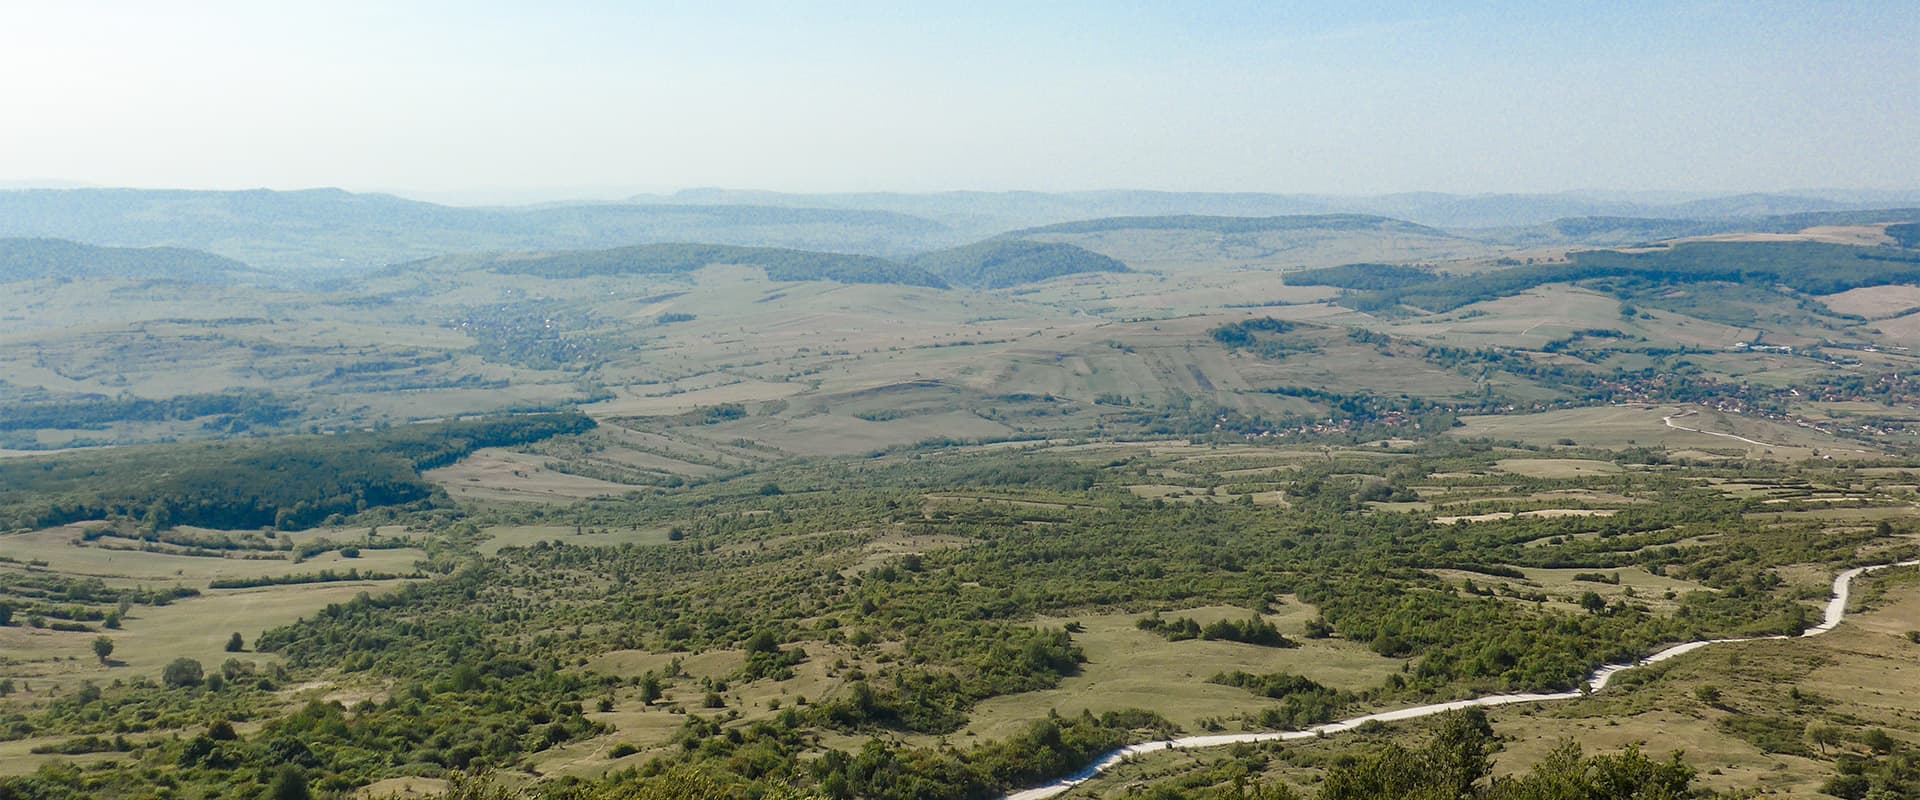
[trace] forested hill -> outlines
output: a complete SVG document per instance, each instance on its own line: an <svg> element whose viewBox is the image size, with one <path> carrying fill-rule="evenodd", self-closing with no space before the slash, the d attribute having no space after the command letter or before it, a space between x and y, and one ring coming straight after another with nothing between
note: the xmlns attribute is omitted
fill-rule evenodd
<svg viewBox="0 0 1920 800"><path fill-rule="evenodd" d="M997 239L922 255L911 260L911 264L936 275L953 285L981 289L999 289L1074 274L1097 272L1127 272L1132 271L1119 260L1070 244Z"/></svg>
<svg viewBox="0 0 1920 800"><path fill-rule="evenodd" d="M1819 226L1851 226L1896 223L1893 227L1920 222L1920 208L1892 208L1888 209L1809 212L1777 215L1696 219L1593 216L1561 218L1539 226L1514 230L1475 232L1491 241L1513 244L1537 244L1583 242L1593 244L1621 244L1740 232L1757 233L1792 233Z"/></svg>
<svg viewBox="0 0 1920 800"><path fill-rule="evenodd" d="M763 269L772 281L835 281L843 283L898 284L945 288L946 282L923 269L872 256L786 249L703 244L650 244L604 250L563 252L527 259L494 261L494 271L561 279L604 275L681 273L719 264L751 266Z"/></svg>
<svg viewBox="0 0 1920 800"><path fill-rule="evenodd" d="M559 252L532 256L502 255L482 259L480 267L502 273L561 279L599 276L685 273L713 265L757 266L775 281L831 281L854 284L892 284L938 288L963 287L981 289L1004 288L1070 274L1131 271L1123 262L1070 244L996 239L918 256L903 262L857 254L710 244L651 244L605 250ZM470 265L472 259L454 258L444 263Z"/></svg>
<svg viewBox="0 0 1920 800"><path fill-rule="evenodd" d="M329 435L294 436L206 443L148 445L0 460L0 530L38 527L119 516L146 518L159 526L186 524L223 528L308 527L333 514L352 514L369 508L417 503L432 500L434 489L419 473L454 461L480 448L522 444L595 427L593 420L575 413L552 413L400 426L385 430Z"/></svg>
<svg viewBox="0 0 1920 800"><path fill-rule="evenodd" d="M1242 234L1281 231L1327 230L1332 231L1373 231L1447 237L1452 235L1438 229L1387 217L1357 214L1327 214L1266 217L1240 217L1185 215L1101 218L1056 224L1010 232L1000 237L1013 239L1042 234L1081 234L1128 230L1194 231L1222 234Z"/></svg>
<svg viewBox="0 0 1920 800"><path fill-rule="evenodd" d="M166 279L205 283L225 282L253 270L244 263L201 251L170 247L133 248L103 247L58 239L34 238L0 238L0 282L61 278L97 279L102 278Z"/></svg>
<svg viewBox="0 0 1920 800"><path fill-rule="evenodd" d="M1325 286L1364 291L1381 291L1423 284L1436 280L1438 276L1428 270L1409 266L1373 263L1356 263L1324 268L1303 270L1287 274L1284 279L1288 285L1307 286Z"/></svg>
<svg viewBox="0 0 1920 800"><path fill-rule="evenodd" d="M1570 263L1532 265L1455 277L1434 275L1431 279L1349 296L1341 302L1365 311L1406 305L1437 312L1518 293L1545 284L1610 278L1650 285L1726 282L1762 287L1781 287L1805 294L1829 294L1867 286L1920 282L1920 253L1885 247L1862 247L1810 242L1687 242L1664 248L1640 251L1598 250L1573 253Z"/></svg>

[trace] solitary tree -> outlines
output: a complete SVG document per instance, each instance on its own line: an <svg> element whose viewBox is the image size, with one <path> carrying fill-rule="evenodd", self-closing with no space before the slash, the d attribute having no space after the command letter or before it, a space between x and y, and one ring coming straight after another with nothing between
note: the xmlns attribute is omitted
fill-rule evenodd
<svg viewBox="0 0 1920 800"><path fill-rule="evenodd" d="M163 671L162 680L169 687L180 688L200 685L204 677L203 667L198 661L190 658L179 658L170 663Z"/></svg>
<svg viewBox="0 0 1920 800"><path fill-rule="evenodd" d="M1841 733L1839 729L1833 726L1816 722L1809 724L1806 730L1807 738L1818 746L1822 755L1826 755L1827 747L1839 744L1841 740Z"/></svg>
<svg viewBox="0 0 1920 800"><path fill-rule="evenodd" d="M114 642L110 637L104 636L99 636L92 641L92 649L96 656L103 665L108 663L108 658L114 650Z"/></svg>
<svg viewBox="0 0 1920 800"><path fill-rule="evenodd" d="M225 646L226 652L240 652L244 650L244 643L242 634L234 631L231 635Z"/></svg>

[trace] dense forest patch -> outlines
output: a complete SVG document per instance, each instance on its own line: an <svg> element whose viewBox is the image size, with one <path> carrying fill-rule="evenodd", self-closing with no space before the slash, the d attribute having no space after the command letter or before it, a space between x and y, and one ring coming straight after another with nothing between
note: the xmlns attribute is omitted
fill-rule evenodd
<svg viewBox="0 0 1920 800"><path fill-rule="evenodd" d="M1726 282L1749 287L1782 287L1804 294L1831 294L1865 286L1920 281L1920 255L1885 249L1810 242L1687 242L1663 248L1634 252L1610 250L1586 251L1572 254L1570 264L1540 264L1424 282L1352 295L1342 301L1359 310L1377 310L1406 305L1437 312L1514 294L1549 283L1574 282L1603 278L1625 279L1651 286L1712 282Z"/></svg>
<svg viewBox="0 0 1920 800"><path fill-rule="evenodd" d="M956 286L984 289L1005 288L1067 275L1096 272L1130 272L1129 268L1120 261L1071 244L997 239L914 257L909 263L935 274Z"/></svg>
<svg viewBox="0 0 1920 800"><path fill-rule="evenodd" d="M164 399L89 396L70 399L0 404L0 431L47 429L97 429L116 422L190 420L205 417L224 417L227 430L276 425L297 414L297 408L288 400L268 392L237 391L231 392L181 395Z"/></svg>
<svg viewBox="0 0 1920 800"><path fill-rule="evenodd" d="M1911 249L1920 248L1920 223L1903 223L1888 226L1885 230L1887 235L1895 240L1901 247Z"/></svg>
<svg viewBox="0 0 1920 800"><path fill-rule="evenodd" d="M563 279L606 275L684 273L719 264L750 266L762 268L772 281L835 281L845 283L900 284L945 288L946 282L923 269L872 256L779 248L702 244L649 244L604 250L569 251L532 258L497 261L492 268L497 272Z"/></svg>
<svg viewBox="0 0 1920 800"><path fill-rule="evenodd" d="M1289 285L1312 286L1328 286L1353 290L1375 291L1396 289L1435 281L1436 275L1428 270L1408 266L1372 263L1357 263L1324 268L1304 270L1287 274L1284 278Z"/></svg>
<svg viewBox="0 0 1920 800"><path fill-rule="evenodd" d="M428 501L434 490L418 473L449 463L479 448L525 443L593 427L591 419L575 414L545 414L403 426L379 431L174 445L153 445L0 460L0 528L30 528L118 516L139 518L158 528L179 524L224 528L307 527L333 514L352 514L373 508Z"/></svg>

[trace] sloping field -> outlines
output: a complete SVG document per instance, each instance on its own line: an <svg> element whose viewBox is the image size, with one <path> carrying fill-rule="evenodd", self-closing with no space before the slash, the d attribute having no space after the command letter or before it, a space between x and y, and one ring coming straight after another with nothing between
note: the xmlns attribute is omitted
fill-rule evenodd
<svg viewBox="0 0 1920 800"><path fill-rule="evenodd" d="M550 459L500 448L482 449L454 464L422 473L426 479L444 488L452 498L473 501L514 501L563 502L592 497L624 494L638 487L549 470L542 466Z"/></svg>
<svg viewBox="0 0 1920 800"><path fill-rule="evenodd" d="M1797 459L1826 455L1851 458L1866 454L1858 445L1804 429L1764 420L1681 406L1612 405L1526 414L1465 417L1451 435L1515 440L1545 447L1567 438L1582 446L1613 448L1644 446L1715 451L1742 451L1746 456Z"/></svg>
<svg viewBox="0 0 1920 800"><path fill-rule="evenodd" d="M1888 285L1884 286L1863 287L1835 294L1824 295L1817 298L1833 311L1876 319L1898 316L1920 308L1920 286L1904 285Z"/></svg>

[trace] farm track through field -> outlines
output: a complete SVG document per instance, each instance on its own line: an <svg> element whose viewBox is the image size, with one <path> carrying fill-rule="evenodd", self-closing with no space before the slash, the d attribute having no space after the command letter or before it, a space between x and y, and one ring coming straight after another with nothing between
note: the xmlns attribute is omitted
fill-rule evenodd
<svg viewBox="0 0 1920 800"><path fill-rule="evenodd" d="M1786 448L1791 445L1776 444L1759 441L1732 434L1710 431L1678 425L1673 422L1675 417L1696 415L1696 411L1688 411L1680 414L1670 415L1663 417L1663 421L1668 428L1714 436L1728 438L1758 446Z"/></svg>

